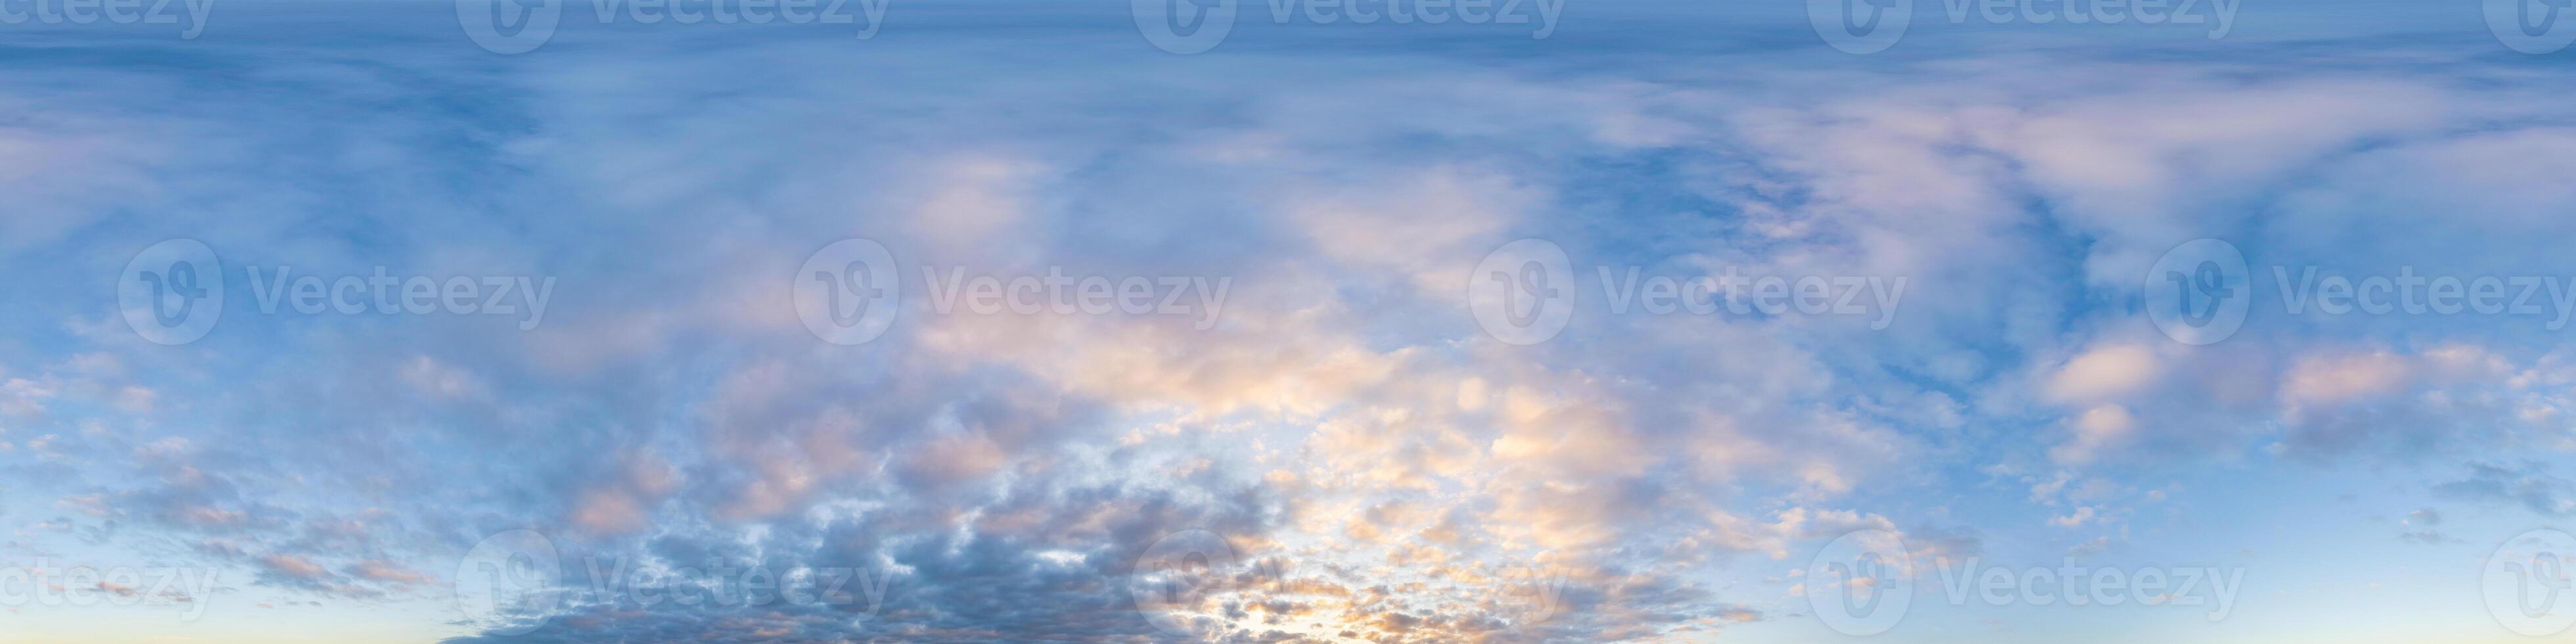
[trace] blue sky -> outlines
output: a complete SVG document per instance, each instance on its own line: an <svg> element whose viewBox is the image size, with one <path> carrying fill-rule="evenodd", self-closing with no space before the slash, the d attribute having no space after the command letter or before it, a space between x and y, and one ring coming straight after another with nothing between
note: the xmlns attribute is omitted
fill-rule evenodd
<svg viewBox="0 0 2576 644"><path fill-rule="evenodd" d="M2561 610L2501 606L2497 571L2576 549L2562 531L2576 508L2576 357L2566 353L2576 198L2576 54L2493 28L2479 2L2196 2L2200 24L2050 24L1923 0L1882 50L1852 54L1805 2L1523 2L1491 19L1350 24L1349 7L1298 2L861 2L760 24L680 23L663 5L533 4L553 25L474 35L492 3L222 0L140 10L172 21L6 19L57 5L0 3L0 189L0 492L0 628L14 641L337 642L901 641L2508 642L2564 637ZM2143 606L2042 603L2063 570L2224 578ZM1639 298L1733 277L1815 281L1834 304L1660 309ZM2495 306L2410 312L2437 277L2501 288ZM1158 41L1159 11L1229 11L1231 22ZM1861 616L1820 605L1902 590L1911 604ZM2391 307L2329 313L2336 278ZM1958 581L1998 567L2010 578L1992 603ZM813 602L779 593L778 577L818 579ZM2217 328L2173 322L2218 310Z"/></svg>

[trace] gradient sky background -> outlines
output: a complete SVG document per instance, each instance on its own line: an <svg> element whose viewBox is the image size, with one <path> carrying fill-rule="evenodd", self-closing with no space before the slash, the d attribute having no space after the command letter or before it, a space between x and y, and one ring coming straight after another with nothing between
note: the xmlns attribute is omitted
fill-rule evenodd
<svg viewBox="0 0 2576 644"><path fill-rule="evenodd" d="M1798 2L1567 1L1559 25L1274 25L1258 0L1211 52L1178 56L1148 44L1126 2L894 1L872 39L851 25L602 25L578 2L540 49L508 56L477 47L442 2L217 0L199 37L165 24L0 26L0 428L0 567L181 567L215 572L213 593L135 606L0 605L0 640L45 642L1173 641L1130 596L1131 571L1167 535L1205 529L1265 569L1207 596L1211 640L1783 642L2515 642L2480 596L2481 570L2502 542L2576 513L2576 357L2545 315L2285 313L2269 267L2347 275L2576 276L2576 50L2530 56L2501 45L2474 2L2245 2L2224 39L2187 25L1951 24L1940 1L1917 2L1910 31L1887 52L1857 56L1826 46ZM1924 572L1940 556L1997 566L2221 567L2244 575L2224 620L2204 606L1951 605L1926 571L1905 620L1875 637L1840 634L1809 608L1810 560L1837 536L1898 533ZM883 606L683 606L566 595L535 631L496 627L455 592L478 542L520 528L544 535L576 588L586 561L862 568L888 575ZM1905 276L1910 285L1884 330L1855 317L1613 314L1596 283L1603 266L1661 275ZM1232 282L1212 329L1176 317L932 311L919 266L993 275L1195 276ZM260 313L245 267L321 275L534 276L556 279L546 317ZM880 241L903 269L905 306L882 338L842 347L806 331L791 294L806 257L845 237ZM2251 313L2227 341L2186 346L2150 324L2141 278L2167 250L2199 237L2231 241L2254 269ZM1528 237L1564 248L1580 287L1564 332L1535 346L1507 345L1477 326L1464 287L1487 252ZM203 241L222 258L226 311L202 340L150 343L122 319L117 282L137 252L173 237ZM1560 582L1552 610L1529 610L1527 570Z"/></svg>

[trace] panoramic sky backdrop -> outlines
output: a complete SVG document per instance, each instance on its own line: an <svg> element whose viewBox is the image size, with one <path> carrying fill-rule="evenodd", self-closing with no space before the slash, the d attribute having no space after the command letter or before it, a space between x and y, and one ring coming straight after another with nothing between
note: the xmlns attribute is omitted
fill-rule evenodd
<svg viewBox="0 0 2576 644"><path fill-rule="evenodd" d="M2170 3L1535 0L1481 4L1307 0L614 2L177 0L118 6L0 1L0 490L0 639L19 641L304 642L982 641L2515 642L2564 631L2564 573L2496 584L2575 525L2576 236L2576 17L2527 33L2549 4L2220 0Z"/></svg>

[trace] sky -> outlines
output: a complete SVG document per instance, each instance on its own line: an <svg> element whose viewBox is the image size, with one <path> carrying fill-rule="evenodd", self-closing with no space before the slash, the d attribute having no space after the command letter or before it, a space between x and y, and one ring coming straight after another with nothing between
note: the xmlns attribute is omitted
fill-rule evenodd
<svg viewBox="0 0 2576 644"><path fill-rule="evenodd" d="M455 0L0 0L0 547L0 640L15 642L2214 642L2526 642L2574 638L2576 397L2576 236L2576 24L2545 3L2312 1L1270 0Z"/></svg>

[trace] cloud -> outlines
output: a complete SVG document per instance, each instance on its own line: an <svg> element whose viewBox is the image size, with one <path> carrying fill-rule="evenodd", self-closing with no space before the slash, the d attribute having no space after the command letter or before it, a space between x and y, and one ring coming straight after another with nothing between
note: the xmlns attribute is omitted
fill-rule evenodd
<svg viewBox="0 0 2576 644"><path fill-rule="evenodd" d="M2567 480L2549 473L2547 464L2527 461L2518 463L2473 463L2468 465L2468 475L2464 478L2434 485L2432 490L2447 496L2476 502L2518 505L2535 514L2545 517L2563 516L2576 508L2576 487Z"/></svg>
<svg viewBox="0 0 2576 644"><path fill-rule="evenodd" d="M2052 460L2064 465L2079 465L2089 463L2098 458L2103 451L2124 441L2137 429L2138 420L2120 405L2103 405L2086 411L2069 426L2074 435L2070 442L2051 449L2049 453Z"/></svg>
<svg viewBox="0 0 2576 644"><path fill-rule="evenodd" d="M2148 384L2159 374L2159 361L2149 348L2139 345L2117 345L2096 348L2071 358L2045 385L2045 390L2051 398L2060 401L2102 400L2133 392Z"/></svg>
<svg viewBox="0 0 2576 644"><path fill-rule="evenodd" d="M2566 198L2562 74L2495 70L2299 69L2314 60L2258 43L2237 60L2053 60L1963 51L1794 71L1656 53L1544 75L1413 52L1316 50L1326 65L1262 55L1137 58L1132 37L1073 32L1041 58L942 39L882 42L889 57L850 57L847 41L704 34L687 57L638 56L639 41L603 39L509 62L405 44L329 57L211 41L173 68L68 60L1 73L29 122L0 133L20 214L0 221L0 259L20 274L106 276L156 238L202 236L239 270L554 276L564 289L540 329L469 317L270 315L237 298L221 329L187 348L141 346L85 278L7 285L40 326L14 329L0 388L0 468L19 503L116 545L177 543L202 562L257 571L242 591L279 603L438 601L448 567L493 533L537 529L569 561L563 608L533 634L463 633L453 641L1132 641L1161 635L1132 593L1140 560L1170 534L1205 529L1239 553L1228 587L1178 609L1223 640L1584 641L1688 639L1801 608L1745 598L1746 567L1795 565L1817 542L1862 529L1901 533L1924 554L2101 554L2188 465L2331 466L2353 459L2477 461L2440 494L2561 516L2574 496L2542 465L2494 460L2527 449L2564 449L2571 369L2548 337L2477 321L2257 319L2208 352L2167 343L2134 307L2138 278L2162 251L2195 236L2232 236L2259 262L2487 257L2462 268L2553 267ZM1915 285L1885 330L1801 316L1615 316L1587 301L1561 339L1531 347L1498 343L1467 314L1462 286L1484 252L1526 236L1564 245L1587 294L1601 266L1667 272L1910 277ZM941 269L1232 279L1223 314L1200 319L934 311L918 286ZM820 245L854 236L884 242L904 272L904 312L879 340L851 348L817 342L795 317L793 271ZM594 561L706 577L715 565L851 570L885 585L826 605L679 605L595 594ZM184 91L219 69L232 92ZM2430 508L2405 526L2436 540ZM1943 529L1973 517L2011 530Z"/></svg>

